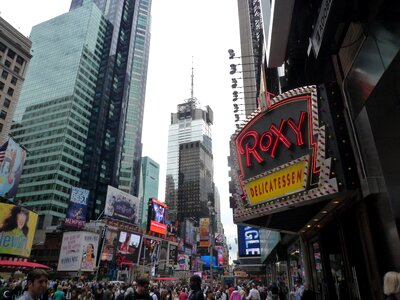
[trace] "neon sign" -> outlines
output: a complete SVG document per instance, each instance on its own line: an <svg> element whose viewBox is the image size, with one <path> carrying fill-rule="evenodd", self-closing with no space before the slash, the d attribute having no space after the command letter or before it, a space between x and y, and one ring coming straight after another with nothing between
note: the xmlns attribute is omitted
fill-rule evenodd
<svg viewBox="0 0 400 300"><path fill-rule="evenodd" d="M234 217L235 222L241 222L256 217L298 205L302 202L337 192L338 188L336 179L331 174L331 158L326 156L325 145L326 147L325 126L319 119L319 103L316 86L309 86L286 92L271 99L267 96L267 109L263 111L258 110L251 115L243 126L232 136L231 147L234 153L233 157L233 164L235 171L233 177L237 193L233 195L235 204Z"/></svg>

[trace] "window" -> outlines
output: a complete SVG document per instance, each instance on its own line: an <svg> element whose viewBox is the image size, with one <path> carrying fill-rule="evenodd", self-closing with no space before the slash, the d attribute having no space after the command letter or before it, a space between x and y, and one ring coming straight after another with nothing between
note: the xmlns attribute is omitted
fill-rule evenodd
<svg viewBox="0 0 400 300"><path fill-rule="evenodd" d="M7 112L3 110L1 110L0 115L0 119L1 119L5 120L7 116Z"/></svg>
<svg viewBox="0 0 400 300"><path fill-rule="evenodd" d="M1 124L0 122L0 132L2 132L3 126L2 122Z"/></svg>
<svg viewBox="0 0 400 300"><path fill-rule="evenodd" d="M6 98L4 101L4 105L3 103L4 107L9 108L11 101L10 99Z"/></svg>
<svg viewBox="0 0 400 300"><path fill-rule="evenodd" d="M17 81L18 81L16 77L14 75L11 80L11 84L16 85Z"/></svg>
<svg viewBox="0 0 400 300"><path fill-rule="evenodd" d="M11 62L8 60L5 61L5 65L8 69L11 65Z"/></svg>
<svg viewBox="0 0 400 300"><path fill-rule="evenodd" d="M16 66L15 65L14 70L18 75L20 71L20 68Z"/></svg>
<svg viewBox="0 0 400 300"><path fill-rule="evenodd" d="M4 83L0 81L0 91L3 91L5 84Z"/></svg>
<svg viewBox="0 0 400 300"><path fill-rule="evenodd" d="M1 75L2 78L6 80L7 80L8 74L8 72L4 70L3 71Z"/></svg>
<svg viewBox="0 0 400 300"><path fill-rule="evenodd" d="M16 54L13 50L9 49L8 50L7 56L11 58L12 59L14 59Z"/></svg>
<svg viewBox="0 0 400 300"><path fill-rule="evenodd" d="M0 43L0 50L1 52L5 52L6 48L7 48L6 45L1 42Z"/></svg>
<svg viewBox="0 0 400 300"><path fill-rule="evenodd" d="M13 96L14 90L13 88L9 87L7 93L9 96Z"/></svg>
<svg viewBox="0 0 400 300"><path fill-rule="evenodd" d="M18 54L16 61L19 65L22 65L24 63L24 59L20 56Z"/></svg>

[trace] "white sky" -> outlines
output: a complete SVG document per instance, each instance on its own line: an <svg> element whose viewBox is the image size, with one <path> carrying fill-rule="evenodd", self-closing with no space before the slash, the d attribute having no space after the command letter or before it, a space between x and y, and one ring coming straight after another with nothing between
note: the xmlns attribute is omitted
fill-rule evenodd
<svg viewBox="0 0 400 300"><path fill-rule="evenodd" d="M229 137L235 131L231 87L230 62L227 50L233 48L238 56L240 49L237 0L152 0L152 22L150 54L142 141L143 145L143 156L149 156L160 164L160 176L159 199L164 201L166 163L167 157L168 131L171 112L176 112L177 105L190 97L192 55L194 59L194 95L200 102L202 106L208 105L214 110L214 124L212 128L214 163L214 180L220 192L222 220L228 241L232 248L229 259L236 259L237 247L234 240L237 235L236 227L232 220L232 211L229 207L228 176L227 156L229 155ZM0 0L0 16L28 37L32 26L69 11L70 0Z"/></svg>

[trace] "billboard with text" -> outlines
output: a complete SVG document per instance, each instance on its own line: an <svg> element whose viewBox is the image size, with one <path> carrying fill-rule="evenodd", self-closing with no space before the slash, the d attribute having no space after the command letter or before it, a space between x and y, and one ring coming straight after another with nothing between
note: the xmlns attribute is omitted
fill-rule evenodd
<svg viewBox="0 0 400 300"><path fill-rule="evenodd" d="M65 225L72 227L81 228L85 226L87 206L89 195L89 190L84 189L76 187L71 187L70 199L66 214Z"/></svg>
<svg viewBox="0 0 400 300"><path fill-rule="evenodd" d="M111 186L108 186L104 215L108 216L115 219L119 219L133 224L138 224L138 216L140 204L139 198L129 194Z"/></svg>

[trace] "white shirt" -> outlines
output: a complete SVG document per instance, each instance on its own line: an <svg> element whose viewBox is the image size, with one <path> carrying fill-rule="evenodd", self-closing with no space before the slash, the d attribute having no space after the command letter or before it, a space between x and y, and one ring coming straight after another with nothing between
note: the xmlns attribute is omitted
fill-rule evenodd
<svg viewBox="0 0 400 300"><path fill-rule="evenodd" d="M248 300L260 300L260 295L259 291L255 288L252 288L249 293L249 295L245 298Z"/></svg>

